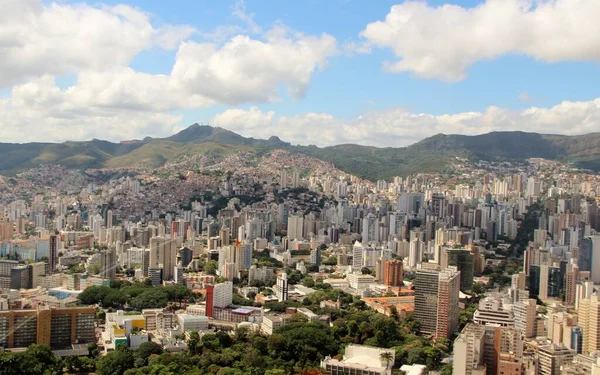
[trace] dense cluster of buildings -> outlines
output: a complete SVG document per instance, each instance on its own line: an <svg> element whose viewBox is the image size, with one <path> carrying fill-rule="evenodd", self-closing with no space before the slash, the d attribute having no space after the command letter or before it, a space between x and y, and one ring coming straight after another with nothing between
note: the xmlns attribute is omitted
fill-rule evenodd
<svg viewBox="0 0 600 375"><path fill-rule="evenodd" d="M341 172L326 164L317 164L308 176L300 169L306 158L294 161L285 153L275 153L262 170L246 169L240 156L228 158L222 165L238 165L230 173L194 174L189 179L176 177L164 186L157 175L146 170L135 178L127 177L87 184L77 191L3 200L0 206L0 313L0 347L14 348L33 343L48 343L59 349L97 339L107 351L123 343L134 348L151 339L173 350L183 350L185 343L181 338L193 331L244 326L270 334L300 313L311 321L327 322L329 318L302 308L277 314L261 307L235 305L236 296L253 300L257 305L303 299L315 290L299 284L286 269L313 277L362 299L366 305L385 315L414 316L424 336L449 339L455 337L453 362L455 374L594 374L600 355L600 298L596 289L600 282L600 212L596 198L600 182L596 176L572 171L556 163L533 159L528 165L486 164L485 169L461 166L450 176L419 174L372 183ZM100 337L94 331L92 307L73 307L80 292L93 285L108 285L116 277L145 280L153 285L183 284L202 297L174 312L153 308L134 313L119 311L107 314ZM474 293L474 283L487 283L489 274L504 261L524 253L520 269L514 270L509 287L494 292L481 299L472 320L461 331L460 310ZM323 366L329 373L390 374L389 365L378 360L381 349L350 346L343 359L324 359ZM182 202L173 189L178 179L181 184L202 183L202 194ZM532 237L525 247L509 247L508 242L531 230ZM148 199L160 193L171 206L150 205ZM323 301L327 307L339 308L337 301ZM274 160L296 163L292 167L276 164ZM245 287L236 287L237 280L246 280Z"/></svg>

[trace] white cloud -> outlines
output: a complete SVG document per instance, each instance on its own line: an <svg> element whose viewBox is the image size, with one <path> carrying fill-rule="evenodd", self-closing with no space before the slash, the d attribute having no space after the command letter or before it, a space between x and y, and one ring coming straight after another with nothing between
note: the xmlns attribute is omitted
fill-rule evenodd
<svg viewBox="0 0 600 375"><path fill-rule="evenodd" d="M256 34L260 33L262 31L260 26L254 21L255 13L248 13L245 1L243 0L239 0L233 5L232 10L232 15L244 22L245 22L248 28L249 32Z"/></svg>
<svg viewBox="0 0 600 375"><path fill-rule="evenodd" d="M54 77L47 75L22 85L13 87L11 99L0 99L0 139L4 142L18 142L41 141L45 142L71 140L89 140L93 138L116 140L130 139L147 136L164 136L172 134L183 117L155 111L105 106L91 101L89 97L79 97L81 87L74 91L67 90L61 91L55 84Z"/></svg>
<svg viewBox="0 0 600 375"><path fill-rule="evenodd" d="M273 101L279 98L279 89L282 84L293 98L302 98L310 84L313 72L317 69L324 69L327 64L327 58L337 52L336 41L331 35L312 36L297 33L293 34L285 31L267 33L264 40L258 40L239 34L222 46L210 43L184 42L179 48L171 75L176 84L186 89L188 93L205 96L221 103L236 104L252 101Z"/></svg>
<svg viewBox="0 0 600 375"><path fill-rule="evenodd" d="M368 24L361 34L367 41L380 48L391 48L399 61L384 62L384 68L392 73L408 71L424 78L432 78L448 81L457 81L465 78L469 67L479 61L493 59L506 54L522 54L547 62L554 62L570 60L600 62L600 23L596 21L600 10L600 0L487 0L474 8L465 8L455 5L429 6L425 2L407 1L402 4L393 6L384 21L379 21Z"/></svg>
<svg viewBox="0 0 600 375"><path fill-rule="evenodd" d="M194 31L192 27L167 25L155 27L150 23L149 15L129 6L123 5L96 7L84 4L72 5L55 3L45 6L38 0L10 0L3 5L0 15L0 88L21 82L25 79L46 74L59 75L85 70L103 71L127 65L140 51L156 46L164 48L174 48Z"/></svg>
<svg viewBox="0 0 600 375"><path fill-rule="evenodd" d="M533 99L529 93L524 91L519 94L518 99L523 102L528 102L533 100Z"/></svg>
<svg viewBox="0 0 600 375"><path fill-rule="evenodd" d="M487 133L493 131L525 131L552 134L582 134L597 131L600 121L600 98L585 102L572 102L566 101L550 108L531 107L522 111L513 111L492 106L481 112L468 112L453 114L436 115L411 113L399 108L383 111L369 112L352 121L344 121L322 113L310 113L294 116L278 116L272 111L264 112L253 106L249 110L231 109L217 115L211 120L211 124L232 130L246 136L261 138L277 135L286 141L296 144L315 144L321 146L349 143L355 143L382 147L389 146L395 147L408 145L438 133L474 135Z"/></svg>

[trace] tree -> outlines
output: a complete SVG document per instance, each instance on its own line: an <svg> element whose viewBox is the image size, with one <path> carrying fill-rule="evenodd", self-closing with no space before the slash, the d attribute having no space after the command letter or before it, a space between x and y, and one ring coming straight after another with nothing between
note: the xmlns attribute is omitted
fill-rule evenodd
<svg viewBox="0 0 600 375"><path fill-rule="evenodd" d="M125 344L120 344L115 351L109 353L98 361L97 368L97 373L100 375L122 375L130 368L134 367L135 359L133 354L130 349L129 350Z"/></svg>
<svg viewBox="0 0 600 375"><path fill-rule="evenodd" d="M216 272L218 268L218 263L214 260L210 260L205 264L204 268L204 272L210 275L216 275Z"/></svg>
<svg viewBox="0 0 600 375"><path fill-rule="evenodd" d="M144 364L148 364L148 358L154 354L158 355L162 354L163 350L161 346L154 342L149 341L141 344L136 352L136 356L143 360Z"/></svg>
<svg viewBox="0 0 600 375"><path fill-rule="evenodd" d="M475 296L480 296L484 294L486 292L486 288L484 284L476 282L474 282L472 286L472 294Z"/></svg>
<svg viewBox="0 0 600 375"><path fill-rule="evenodd" d="M389 366L394 357L393 353L388 351L384 352L383 351L380 355L380 360L386 364L386 369L389 369Z"/></svg>
<svg viewBox="0 0 600 375"><path fill-rule="evenodd" d="M110 287L100 286L92 286L87 288L82 292L78 296L79 301L83 304L88 305L96 304L101 302L111 291Z"/></svg>
<svg viewBox="0 0 600 375"><path fill-rule="evenodd" d="M371 273L371 269L368 268L368 267L364 267L361 269L361 273L364 275L370 275Z"/></svg>
<svg viewBox="0 0 600 375"><path fill-rule="evenodd" d="M190 338L189 338L187 343L188 349L191 353L197 354L198 353L200 348L201 348L200 337L198 331L192 331L190 334Z"/></svg>

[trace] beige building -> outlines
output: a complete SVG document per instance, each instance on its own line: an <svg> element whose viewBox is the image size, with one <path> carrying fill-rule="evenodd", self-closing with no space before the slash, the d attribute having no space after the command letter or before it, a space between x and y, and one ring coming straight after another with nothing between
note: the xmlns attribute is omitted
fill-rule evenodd
<svg viewBox="0 0 600 375"><path fill-rule="evenodd" d="M600 350L600 295L594 294L588 298L584 298L579 301L578 316L579 325L583 331L583 348L582 350L583 354L588 354Z"/></svg>

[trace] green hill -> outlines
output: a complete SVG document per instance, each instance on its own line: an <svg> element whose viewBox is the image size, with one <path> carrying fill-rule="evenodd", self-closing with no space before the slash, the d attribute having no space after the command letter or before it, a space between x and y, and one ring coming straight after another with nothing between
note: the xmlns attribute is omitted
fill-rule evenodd
<svg viewBox="0 0 600 375"><path fill-rule="evenodd" d="M117 143L99 140L83 142L11 144L0 142L0 174L7 175L43 164L59 164L73 168L127 167L137 165L156 167L186 155L203 155L209 153L219 158L240 151L283 149L308 155L332 163L338 168L361 177L373 180L419 172L440 172L447 168L456 157L465 157L473 160L506 161L520 161L533 157L538 157L570 163L578 167L600 171L600 132L576 136L548 135L520 132L495 132L474 136L437 134L407 147L395 148L381 148L349 144L321 148L314 146L293 146L274 136L267 140L248 138L224 129L195 124L180 132L165 139L147 139Z"/></svg>

